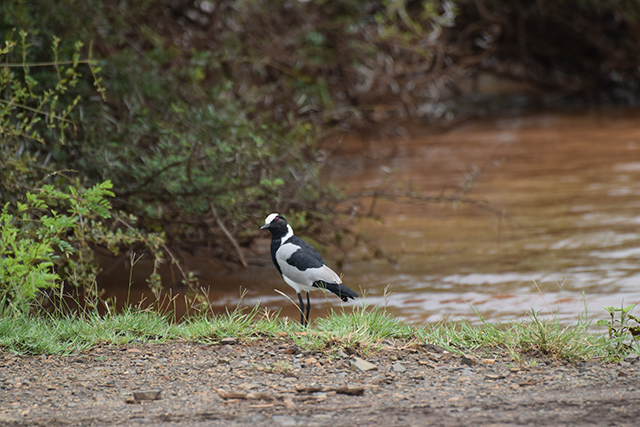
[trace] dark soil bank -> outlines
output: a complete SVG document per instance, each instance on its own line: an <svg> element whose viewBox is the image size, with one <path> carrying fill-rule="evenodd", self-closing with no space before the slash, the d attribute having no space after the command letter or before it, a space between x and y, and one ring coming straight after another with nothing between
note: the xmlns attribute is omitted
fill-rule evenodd
<svg viewBox="0 0 640 427"><path fill-rule="evenodd" d="M567 364L543 358L521 367L506 357L486 358L462 357L433 346L405 346L401 343L391 343L379 352L362 358L336 350L328 354L301 351L288 339L241 342L229 339L219 345L206 346L186 343L148 344L123 348L96 348L75 356L19 356L0 352L0 425L96 425L331 426L506 425L638 425L640 414L640 379L637 358L633 356L618 364L604 365L594 362Z"/></svg>

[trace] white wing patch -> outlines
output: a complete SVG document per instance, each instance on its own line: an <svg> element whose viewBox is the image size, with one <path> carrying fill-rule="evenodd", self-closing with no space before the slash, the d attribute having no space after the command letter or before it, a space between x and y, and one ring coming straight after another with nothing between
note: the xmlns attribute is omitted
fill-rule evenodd
<svg viewBox="0 0 640 427"><path fill-rule="evenodd" d="M341 283L340 277L332 270L328 266L324 265L318 268L309 268L305 270L301 270L287 263L292 254L301 249L299 246L289 243L285 243L280 247L276 253L276 258L281 270L285 281L292 287L296 288L291 282L295 284L302 290L309 290L316 289L312 287L313 283L320 280L330 283Z"/></svg>

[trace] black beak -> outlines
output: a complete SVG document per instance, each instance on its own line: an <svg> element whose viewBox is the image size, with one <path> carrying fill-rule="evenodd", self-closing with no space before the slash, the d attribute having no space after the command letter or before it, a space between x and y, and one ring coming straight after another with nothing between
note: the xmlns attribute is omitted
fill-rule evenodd
<svg viewBox="0 0 640 427"><path fill-rule="evenodd" d="M269 224L266 224L261 227L260 226L260 230L266 229L269 228Z"/></svg>

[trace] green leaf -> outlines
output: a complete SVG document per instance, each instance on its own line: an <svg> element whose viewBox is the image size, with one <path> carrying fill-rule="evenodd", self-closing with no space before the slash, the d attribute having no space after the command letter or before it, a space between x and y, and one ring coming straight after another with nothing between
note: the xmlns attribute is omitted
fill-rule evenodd
<svg viewBox="0 0 640 427"><path fill-rule="evenodd" d="M622 310L624 314L625 312L625 314L632 310L637 305L633 304L635 305L630 305L626 307L625 306Z"/></svg>

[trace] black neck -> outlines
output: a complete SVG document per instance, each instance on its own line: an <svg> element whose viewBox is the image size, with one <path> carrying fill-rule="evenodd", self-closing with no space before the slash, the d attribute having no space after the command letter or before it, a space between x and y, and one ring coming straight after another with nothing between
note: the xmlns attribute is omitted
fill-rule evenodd
<svg viewBox="0 0 640 427"><path fill-rule="evenodd" d="M274 226L273 224L269 229L270 233L271 232L273 240L277 239L279 240L283 237L288 233L288 229L287 225L289 225L285 222L282 222Z"/></svg>

